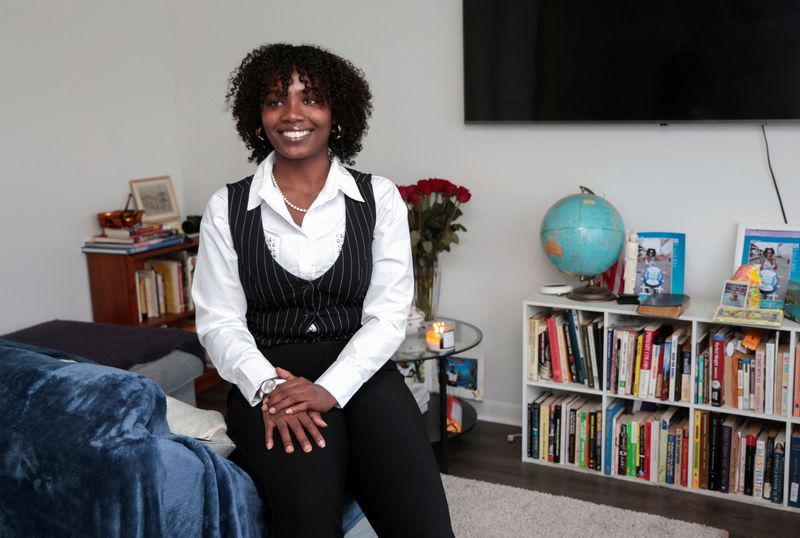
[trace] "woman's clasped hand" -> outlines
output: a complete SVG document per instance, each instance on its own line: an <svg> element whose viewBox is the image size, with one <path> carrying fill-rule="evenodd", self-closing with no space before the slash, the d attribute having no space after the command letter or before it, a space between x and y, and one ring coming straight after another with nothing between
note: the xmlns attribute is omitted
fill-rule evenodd
<svg viewBox="0 0 800 538"><path fill-rule="evenodd" d="M328 427L321 415L334 407L337 403L334 397L322 386L312 383L307 379L295 376L285 369L277 368L276 372L281 379L285 380L263 400L261 408L264 422L266 448L271 449L274 443L274 430L277 429L286 452L290 453L294 452L293 434L302 450L307 453L311 451L313 447L309 439L309 435L321 449L325 447L325 441L318 428Z"/></svg>

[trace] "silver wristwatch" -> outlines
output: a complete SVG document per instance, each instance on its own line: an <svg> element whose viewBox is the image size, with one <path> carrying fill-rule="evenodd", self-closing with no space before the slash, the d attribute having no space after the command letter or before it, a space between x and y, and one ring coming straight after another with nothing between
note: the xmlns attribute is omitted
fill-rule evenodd
<svg viewBox="0 0 800 538"><path fill-rule="evenodd" d="M277 386L277 378L269 378L262 382L257 391L257 396L261 401L274 390Z"/></svg>

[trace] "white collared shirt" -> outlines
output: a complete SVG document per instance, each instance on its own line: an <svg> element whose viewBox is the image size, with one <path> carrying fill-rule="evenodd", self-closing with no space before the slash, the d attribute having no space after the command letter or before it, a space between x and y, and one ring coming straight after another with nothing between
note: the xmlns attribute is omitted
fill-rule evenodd
<svg viewBox="0 0 800 538"><path fill-rule="evenodd" d="M315 382L326 388L343 407L355 393L392 355L404 340L406 321L413 295L413 274L406 206L394 184L384 177L371 176L376 208L376 220L372 248L373 261L371 281L363 304L362 326L344 348L337 359ZM257 389L264 380L276 376L274 367L258 349L246 323L247 302L239 279L237 254L234 249L228 219L228 192L226 186L211 196L201 223L199 251L192 289L198 336L222 378L236 385L252 406L258 405ZM257 167L250 189L247 209L261 208L265 239L272 255L281 266L298 277L309 280L319 277L331 267L338 256L345 230L345 196L364 203L354 179L338 160L334 157L324 186L304 217L302 227L295 224L280 194L271 181L271 172L274 161L274 152Z"/></svg>

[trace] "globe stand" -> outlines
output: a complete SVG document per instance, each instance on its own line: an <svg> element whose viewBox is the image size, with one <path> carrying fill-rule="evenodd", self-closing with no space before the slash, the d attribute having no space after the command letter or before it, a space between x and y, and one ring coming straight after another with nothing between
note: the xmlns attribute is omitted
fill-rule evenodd
<svg viewBox="0 0 800 538"><path fill-rule="evenodd" d="M605 288L599 287L594 284L594 277L581 277L582 282L588 280L588 284L582 287L575 289L566 296L572 300L588 302L593 301L601 302L602 301L611 301L616 299L616 295Z"/></svg>

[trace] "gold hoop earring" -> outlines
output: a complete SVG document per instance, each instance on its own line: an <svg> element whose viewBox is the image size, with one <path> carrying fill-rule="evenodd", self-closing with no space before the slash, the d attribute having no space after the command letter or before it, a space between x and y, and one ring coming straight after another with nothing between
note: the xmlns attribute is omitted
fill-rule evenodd
<svg viewBox="0 0 800 538"><path fill-rule="evenodd" d="M339 140L342 138L343 134L343 129L340 124L334 124L333 127L332 131L335 130L334 140Z"/></svg>
<svg viewBox="0 0 800 538"><path fill-rule="evenodd" d="M267 141L266 138L263 137L263 132L261 127L260 127L256 129L255 134L258 139L263 141Z"/></svg>

